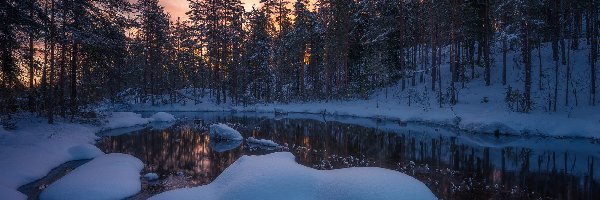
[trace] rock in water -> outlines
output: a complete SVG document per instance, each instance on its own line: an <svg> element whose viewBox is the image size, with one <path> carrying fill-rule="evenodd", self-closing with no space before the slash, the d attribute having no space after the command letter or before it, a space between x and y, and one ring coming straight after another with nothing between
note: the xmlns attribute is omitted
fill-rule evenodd
<svg viewBox="0 0 600 200"><path fill-rule="evenodd" d="M218 123L219 124L214 124L210 126L210 138L211 138L219 140L243 140L242 136L239 132L232 128L224 124Z"/></svg>

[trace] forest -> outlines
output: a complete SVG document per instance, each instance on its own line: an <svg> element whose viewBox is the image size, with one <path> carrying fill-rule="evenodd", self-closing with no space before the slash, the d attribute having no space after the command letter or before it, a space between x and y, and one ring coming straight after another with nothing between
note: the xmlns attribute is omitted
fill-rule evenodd
<svg viewBox="0 0 600 200"><path fill-rule="evenodd" d="M321 0L312 1L261 0L261 4L246 12L240 0L190 0L186 19L173 20L157 0L140 0L133 2L125 0L2 0L0 5L0 111L3 125L9 128L11 115L23 111L37 113L53 123L55 116L72 117L85 115L89 107L100 102L118 103L133 97L135 102L155 105L178 102L188 98L213 97L216 104L248 105L275 102L283 103L359 99L369 99L376 90L393 87L404 90L412 87L433 94L440 107L460 103L460 89L465 83L489 87L493 85L511 85L504 91L499 91L514 111L527 113L537 109L553 113L565 105L597 105L597 76L600 2L593 0ZM531 95L537 91L543 91L544 101L535 101ZM585 58L574 63L571 52L577 52ZM543 57L551 57L551 66L542 66ZM571 76L575 70L587 75L583 77ZM519 73L506 73L516 65Z"/></svg>

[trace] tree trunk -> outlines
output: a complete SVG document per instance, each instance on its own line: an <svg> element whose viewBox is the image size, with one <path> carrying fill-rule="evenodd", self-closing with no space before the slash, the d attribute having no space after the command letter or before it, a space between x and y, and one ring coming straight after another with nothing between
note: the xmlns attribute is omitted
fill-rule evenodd
<svg viewBox="0 0 600 200"><path fill-rule="evenodd" d="M591 75L590 80L591 78L590 97L590 105L595 106L596 104L596 63L598 59L598 34L599 24L597 20L598 16L598 1L593 1L591 8L590 19L592 20L588 20L590 24L591 32L591 44L590 59Z"/></svg>
<svg viewBox="0 0 600 200"><path fill-rule="evenodd" d="M565 105L568 106L569 106L569 92L570 72L571 74L570 70L571 66L570 68L570 48L568 48L567 51L567 60L566 79L565 86L566 84L565 95Z"/></svg>
<svg viewBox="0 0 600 200"><path fill-rule="evenodd" d="M559 61L559 41L561 29L560 24L560 10L559 12L560 6L560 1L562 0L552 0L551 13L551 18L552 38L551 36L552 42L552 46L553 60L557 61L558 59Z"/></svg>
<svg viewBox="0 0 600 200"><path fill-rule="evenodd" d="M33 30L29 30L29 93L28 106L30 111L35 111L35 102L34 77L34 56L35 52L34 45L34 41ZM35 1L32 1L31 3L30 14L29 18L33 19L34 13L34 7Z"/></svg>
<svg viewBox="0 0 600 200"><path fill-rule="evenodd" d="M543 87L542 83L543 75L542 57L541 52L541 40L538 47L538 53L539 65L538 86L540 91L544 90Z"/></svg>
<svg viewBox="0 0 600 200"><path fill-rule="evenodd" d="M77 83L78 53L78 43L75 41L73 41L72 51L71 60L70 79L71 85L71 98L70 96L71 102L71 115L74 116L77 112Z"/></svg>
<svg viewBox="0 0 600 200"><path fill-rule="evenodd" d="M559 67L559 61L557 60L555 60L555 79L554 96L554 100L553 111L555 112L557 111L558 95L558 89Z"/></svg>
<svg viewBox="0 0 600 200"><path fill-rule="evenodd" d="M65 104L65 88L66 66L66 62L66 57L67 45L63 42L61 42L61 56L60 60L61 60L60 64L60 68L58 84L59 85L58 90L58 98L60 110L61 117L65 117L66 113Z"/></svg>
<svg viewBox="0 0 600 200"><path fill-rule="evenodd" d="M531 74L532 65L531 60L531 46L529 28L529 24L522 22L523 24L524 30L523 47L523 60L525 67L525 79L524 100L524 104L523 111L528 113L531 109Z"/></svg>
<svg viewBox="0 0 600 200"><path fill-rule="evenodd" d="M431 74L431 87L432 91L435 91L436 89L437 69L437 62L436 64L437 58L437 49L436 51L437 45L437 39L435 31L437 30L437 25L435 29L434 27L434 31L432 34L432 41L431 52L432 56L431 67L432 65Z"/></svg>
<svg viewBox="0 0 600 200"><path fill-rule="evenodd" d="M486 86L490 86L491 84L491 69L490 52L491 54L490 45L490 35L489 30L491 27L490 15L489 10L490 6L489 4L489 0L485 0L484 7L484 28L483 32L484 36L483 47L484 55L485 77L485 82Z"/></svg>
<svg viewBox="0 0 600 200"><path fill-rule="evenodd" d="M502 41L502 57L503 61L502 68L502 85L506 85L507 83L507 54L508 50L506 38L505 37Z"/></svg>
<svg viewBox="0 0 600 200"><path fill-rule="evenodd" d="M54 60L55 54L55 44L54 40L55 40L54 36L55 32L54 27L54 0L52 0L51 3L51 8L50 13L51 11L50 28L50 58L49 63L50 61L49 78L48 76L49 82L49 93L46 100L48 112L47 114L49 124L53 124L54 122L54 78L55 58Z"/></svg>

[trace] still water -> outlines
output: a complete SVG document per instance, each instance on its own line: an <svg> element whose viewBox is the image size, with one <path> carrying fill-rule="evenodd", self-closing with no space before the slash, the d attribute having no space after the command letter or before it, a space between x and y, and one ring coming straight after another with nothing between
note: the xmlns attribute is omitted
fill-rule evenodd
<svg viewBox="0 0 600 200"><path fill-rule="evenodd" d="M400 171L423 181L440 199L600 199L600 163L600 145L597 140L581 139L558 139L554 138L501 136L471 133L440 127L386 120L332 116L291 114L287 115L228 113L176 113L181 120L173 124L157 124L147 127L140 127L101 133L102 139L97 145L107 153L117 152L131 154L142 160L146 165L143 173L152 172L159 174L159 180L151 182L144 181L143 191L131 199L143 199L163 191L206 184L211 182L226 168L242 155L258 155L278 151L291 151L299 164L323 170L351 167L375 166ZM208 138L208 126L215 122L225 123L239 131L246 138L250 136L261 139L270 139L284 147L278 148L261 148L244 143L238 144L218 144Z"/></svg>

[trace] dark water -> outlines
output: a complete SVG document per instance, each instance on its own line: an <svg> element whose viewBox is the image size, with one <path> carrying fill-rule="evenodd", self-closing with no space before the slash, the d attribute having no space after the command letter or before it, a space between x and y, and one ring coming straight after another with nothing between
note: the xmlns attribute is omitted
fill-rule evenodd
<svg viewBox="0 0 600 200"><path fill-rule="evenodd" d="M84 160L77 160L71 161L64 163L53 169L44 177L40 179L30 183L22 186L18 188L18 191L26 195L29 200L38 200L41 193L47 186L56 181L70 172L76 168L90 161L88 158Z"/></svg>
<svg viewBox="0 0 600 200"><path fill-rule="evenodd" d="M210 183L226 168L242 155L266 154L275 151L292 151L300 164L322 170L361 166L375 166L401 171L424 182L440 199L600 199L599 172L600 144L596 141L584 139L562 139L531 137L516 137L463 133L438 127L400 123L394 121L313 115L291 115L281 116L216 113L179 113L181 120L169 128L165 125L127 130L130 134L104 137L97 145L106 152L119 152L131 154L142 160L146 165L144 172L157 172L160 177L159 181L149 183L144 181L143 191L131 199L142 199L167 190ZM233 149L222 152L208 139L207 125L216 122L223 122L240 131L245 136L271 140L288 147L268 150L252 147L244 143ZM105 135L117 135L114 131Z"/></svg>

